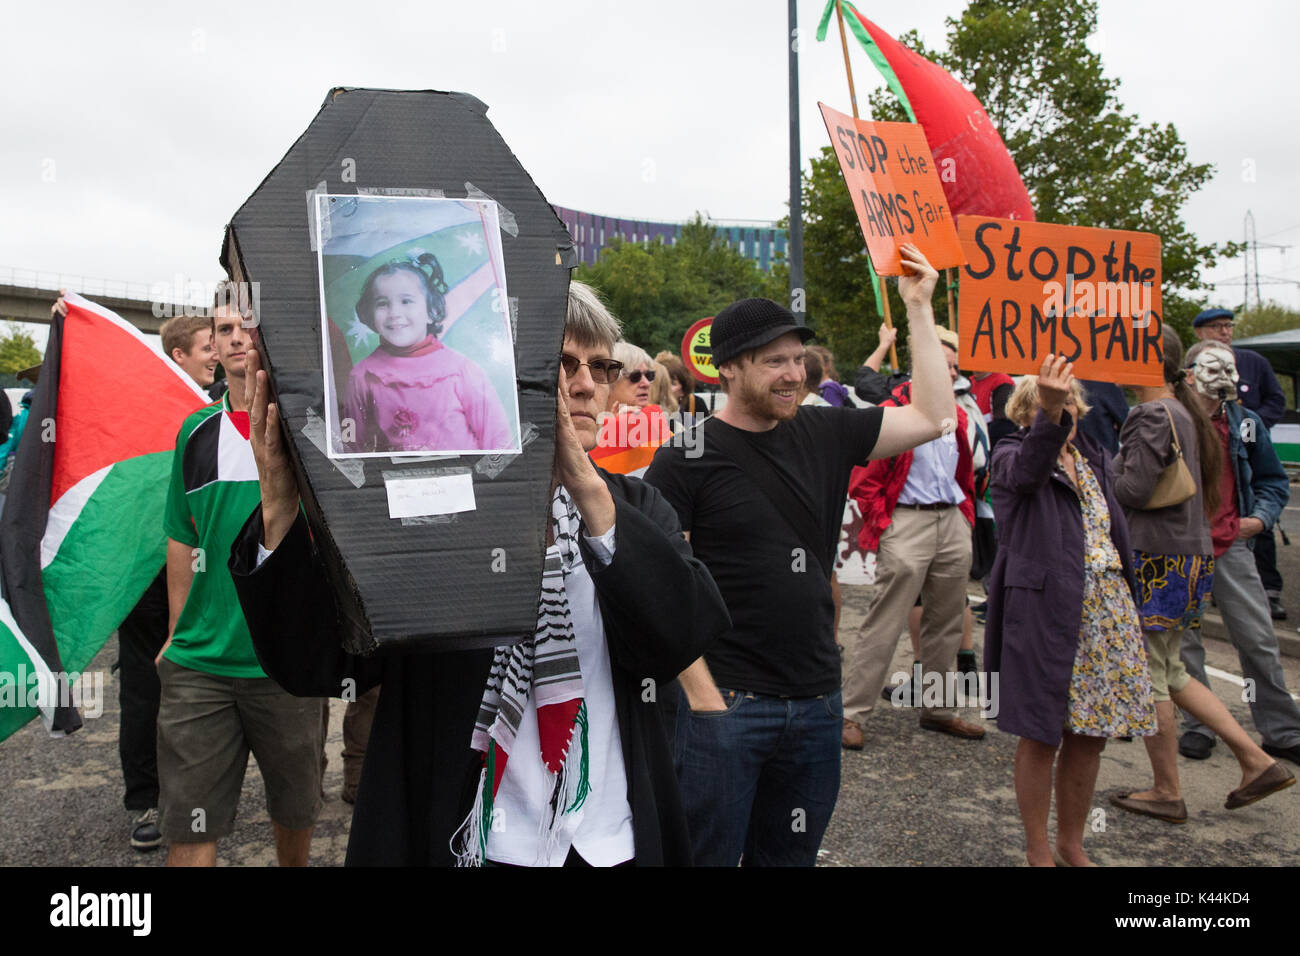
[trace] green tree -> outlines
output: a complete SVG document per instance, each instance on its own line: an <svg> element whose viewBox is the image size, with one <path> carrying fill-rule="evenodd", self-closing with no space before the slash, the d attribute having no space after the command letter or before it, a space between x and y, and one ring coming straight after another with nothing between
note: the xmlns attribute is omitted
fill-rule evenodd
<svg viewBox="0 0 1300 956"><path fill-rule="evenodd" d="M1163 316L1190 342L1190 321L1201 307L1207 287L1200 273L1239 251L1235 243L1202 244L1183 222L1182 211L1190 197L1212 177L1213 166L1191 162L1181 137L1171 124L1143 124L1118 101L1119 80L1105 76L1101 58L1085 42L1096 30L1096 4L1090 0L971 0L959 19L947 19L947 50L929 50L914 30L899 36L900 42L945 68L975 93L1013 155L1040 221L1156 233L1161 239ZM831 324L830 337L843 342L846 357L858 358L875 344L878 322L861 259L864 254L850 200L830 149L825 148L805 182L805 244L819 259L804 263L812 302L824 301L816 315L816 325ZM883 89L871 94L874 119L906 121L905 113L891 92ZM828 274L838 260L848 275L835 280ZM846 310L870 317L866 322L845 318ZM941 282L935 315L942 311L943 286ZM824 295L813 282L829 282Z"/></svg>
<svg viewBox="0 0 1300 956"><path fill-rule="evenodd" d="M12 374L26 368L42 363L42 353L36 348L34 336L16 323L10 322L4 332L0 334L0 373Z"/></svg>
<svg viewBox="0 0 1300 956"><path fill-rule="evenodd" d="M735 251L699 213L692 221L684 225L676 243L670 246L657 239L648 244L617 242L606 248L596 263L581 266L574 277L595 287L605 298L612 312L623 322L624 338L646 349L652 355L661 350L679 351L682 336L694 321L713 314L736 299L766 294L767 281L755 262Z"/></svg>
<svg viewBox="0 0 1300 956"><path fill-rule="evenodd" d="M1290 330L1300 329L1300 312L1271 301L1261 307L1243 312L1237 316L1234 326L1234 339L1240 339L1258 335Z"/></svg>

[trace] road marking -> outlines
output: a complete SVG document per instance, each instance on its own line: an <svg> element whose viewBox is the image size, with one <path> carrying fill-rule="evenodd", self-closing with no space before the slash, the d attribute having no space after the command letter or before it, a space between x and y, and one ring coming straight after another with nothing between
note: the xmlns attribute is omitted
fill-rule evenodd
<svg viewBox="0 0 1300 956"><path fill-rule="evenodd" d="M1235 674L1221 670L1208 665L1205 669L1207 674L1230 682L1241 687L1245 687L1245 680L1241 677ZM1295 694L1291 694L1292 700L1300 700Z"/></svg>
<svg viewBox="0 0 1300 956"><path fill-rule="evenodd" d="M1242 687L1245 687L1245 680L1241 677L1235 674L1221 670L1211 666L1206 666L1205 670L1208 675L1214 676L1228 681Z"/></svg>

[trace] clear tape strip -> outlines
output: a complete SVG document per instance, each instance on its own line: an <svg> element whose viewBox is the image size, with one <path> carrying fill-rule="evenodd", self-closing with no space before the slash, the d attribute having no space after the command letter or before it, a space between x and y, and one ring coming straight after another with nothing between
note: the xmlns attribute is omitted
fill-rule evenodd
<svg viewBox="0 0 1300 956"><path fill-rule="evenodd" d="M365 484L364 460L359 459L338 459L330 457L327 450L325 421L312 409L307 409L307 422L300 431L306 437L357 489Z"/></svg>
<svg viewBox="0 0 1300 956"><path fill-rule="evenodd" d="M499 224L502 231L513 237L517 237L519 233L516 217L508 208L477 187L471 182L466 182L467 198L494 202L498 211Z"/></svg>

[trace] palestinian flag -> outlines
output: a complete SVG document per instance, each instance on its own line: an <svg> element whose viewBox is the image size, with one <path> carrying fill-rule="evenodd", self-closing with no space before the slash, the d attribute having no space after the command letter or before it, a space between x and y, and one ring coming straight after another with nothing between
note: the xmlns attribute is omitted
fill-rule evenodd
<svg viewBox="0 0 1300 956"><path fill-rule="evenodd" d="M76 295L67 295L67 317L55 316L27 427L18 448L0 528L0 741L40 713L49 732L59 737L81 727L70 682L98 652L165 563L166 543L162 520L176 435L186 416L210 400L182 370L148 345L140 331L113 313Z"/></svg>
<svg viewBox="0 0 1300 956"><path fill-rule="evenodd" d="M589 454L593 462L607 472L641 477L650 464L658 447L671 438L671 432L665 415L659 405L648 405L641 409L626 406L619 412L602 416L597 445Z"/></svg>

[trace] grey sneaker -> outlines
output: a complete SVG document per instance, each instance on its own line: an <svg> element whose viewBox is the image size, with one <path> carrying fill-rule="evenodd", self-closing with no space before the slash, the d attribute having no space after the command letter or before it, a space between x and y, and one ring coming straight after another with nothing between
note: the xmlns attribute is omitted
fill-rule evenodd
<svg viewBox="0 0 1300 956"><path fill-rule="evenodd" d="M151 808L144 811L135 819L129 842L133 848L142 852L147 852L158 848L164 841L158 825L159 814L157 808Z"/></svg>

